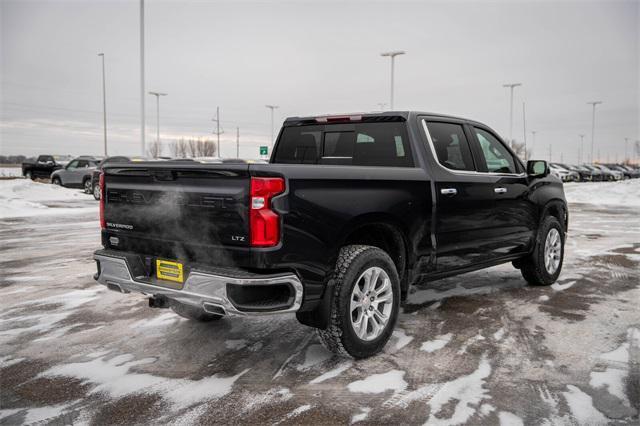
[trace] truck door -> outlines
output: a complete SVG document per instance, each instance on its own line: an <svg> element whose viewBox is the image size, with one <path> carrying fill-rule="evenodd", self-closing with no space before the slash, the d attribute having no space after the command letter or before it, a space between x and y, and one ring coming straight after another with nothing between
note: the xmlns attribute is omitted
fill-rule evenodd
<svg viewBox="0 0 640 426"><path fill-rule="evenodd" d="M490 176L493 180L494 211L491 228L495 230L493 237L496 243L492 257L497 258L526 252L531 244L537 224L537 207L529 198L528 180L523 165L491 129L478 125L471 125L470 130L473 135L471 144L480 174Z"/></svg>
<svg viewBox="0 0 640 426"><path fill-rule="evenodd" d="M428 143L427 158L435 187L435 225L433 230L436 242L436 273L443 273L467 267L490 259L494 233L493 226L494 202L494 179L490 175L477 173L469 141L472 136L463 121L459 120L428 117L422 120L422 126Z"/></svg>

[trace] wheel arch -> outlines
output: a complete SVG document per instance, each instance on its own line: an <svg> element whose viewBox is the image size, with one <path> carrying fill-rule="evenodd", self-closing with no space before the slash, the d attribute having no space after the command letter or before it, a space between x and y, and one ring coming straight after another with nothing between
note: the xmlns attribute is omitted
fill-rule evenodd
<svg viewBox="0 0 640 426"><path fill-rule="evenodd" d="M370 245L384 250L391 258L394 263L404 289L407 273L410 267L409 248L407 235L407 231L399 220L388 214L367 214L355 218L345 225L340 233L342 237L338 243L334 250L336 258L341 247L352 244L357 244Z"/></svg>

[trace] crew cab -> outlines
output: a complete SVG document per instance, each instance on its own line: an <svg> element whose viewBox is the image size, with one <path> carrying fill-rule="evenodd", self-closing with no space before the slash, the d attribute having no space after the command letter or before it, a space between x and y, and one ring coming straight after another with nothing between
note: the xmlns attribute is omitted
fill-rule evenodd
<svg viewBox="0 0 640 426"><path fill-rule="evenodd" d="M295 312L300 323L316 328L323 344L334 352L357 358L372 356L384 347L393 331L401 303L413 283L426 282L508 262L520 270L525 280L533 285L551 285L561 273L568 216L562 182L550 174L546 161L529 161L525 166L491 127L472 120L422 112L387 112L350 115L288 118L281 129L268 164L207 164L199 162L147 162L106 165L100 177L101 194L100 215L103 248L93 254L97 264L96 280L114 291L147 293L150 307L171 308L182 316L201 321L218 320L226 316L248 316Z"/></svg>
<svg viewBox="0 0 640 426"><path fill-rule="evenodd" d="M22 175L28 179L49 178L53 171L63 168L68 162L68 158L50 155L39 155L36 160L29 160L22 163Z"/></svg>

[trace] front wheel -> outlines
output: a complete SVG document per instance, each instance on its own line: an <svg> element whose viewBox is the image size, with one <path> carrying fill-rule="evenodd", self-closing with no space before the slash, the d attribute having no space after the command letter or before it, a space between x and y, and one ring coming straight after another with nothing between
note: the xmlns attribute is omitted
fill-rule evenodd
<svg viewBox="0 0 640 426"><path fill-rule="evenodd" d="M400 299L400 281L393 261L384 251L376 247L361 245L349 245L341 249L335 268L334 292L328 327L323 330L318 329L317 333L323 345L329 350L337 354L358 358L365 358L379 353L384 347L392 334L398 315Z"/></svg>
<svg viewBox="0 0 640 426"><path fill-rule="evenodd" d="M565 236L563 228L557 218L549 216L544 219L537 233L534 250L530 255L520 261L521 267L521 272L526 281L532 285L545 286L553 284L557 279L561 272L563 261Z"/></svg>
<svg viewBox="0 0 640 426"><path fill-rule="evenodd" d="M62 183L60 178L59 177L55 177L52 179L52 183L55 185L62 186Z"/></svg>
<svg viewBox="0 0 640 426"><path fill-rule="evenodd" d="M25 178L31 180L33 180L33 177L31 172L29 171L27 171L24 175Z"/></svg>
<svg viewBox="0 0 640 426"><path fill-rule="evenodd" d="M93 193L92 192L92 188L91 179L85 179L84 184L83 182L84 193L89 194Z"/></svg>

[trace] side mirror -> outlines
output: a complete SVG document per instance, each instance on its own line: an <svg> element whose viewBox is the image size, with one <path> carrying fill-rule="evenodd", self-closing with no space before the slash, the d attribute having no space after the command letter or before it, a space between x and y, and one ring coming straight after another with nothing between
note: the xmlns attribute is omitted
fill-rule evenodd
<svg viewBox="0 0 640 426"><path fill-rule="evenodd" d="M527 174L531 177L546 177L549 173L549 167L547 162L543 160L529 160L527 163Z"/></svg>

